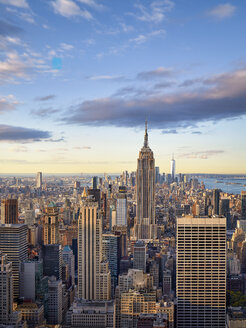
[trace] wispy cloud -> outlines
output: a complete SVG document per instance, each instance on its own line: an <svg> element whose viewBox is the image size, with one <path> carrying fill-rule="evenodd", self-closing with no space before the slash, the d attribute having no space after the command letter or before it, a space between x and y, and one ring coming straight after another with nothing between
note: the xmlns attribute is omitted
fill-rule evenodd
<svg viewBox="0 0 246 328"><path fill-rule="evenodd" d="M217 6L207 11L207 15L211 16L217 19L221 19L220 20L233 16L235 14L236 8L235 6L229 3L224 3L226 4L220 4Z"/></svg>
<svg viewBox="0 0 246 328"><path fill-rule="evenodd" d="M80 16L88 20L90 20L93 18L90 12L84 9L82 10L74 1L70 0L55 0L50 2L55 12L56 13L68 18L70 18L76 16Z"/></svg>
<svg viewBox="0 0 246 328"><path fill-rule="evenodd" d="M163 29L159 29L161 30L156 30L148 33L146 34L139 34L139 35L135 37L130 39L129 41L138 44L138 45L146 42L154 37L160 36L163 37L166 35L166 31Z"/></svg>
<svg viewBox="0 0 246 328"><path fill-rule="evenodd" d="M45 118L45 117L49 118L50 116L59 112L59 110L57 109L55 109L51 107L47 108L39 108L41 109L31 111L31 114L35 116Z"/></svg>
<svg viewBox="0 0 246 328"><path fill-rule="evenodd" d="M28 2L25 0L0 0L0 3L3 4L4 4L17 7L20 8L29 8Z"/></svg>
<svg viewBox="0 0 246 328"><path fill-rule="evenodd" d="M126 79L122 76L106 75L96 75L92 76L88 76L87 79L90 80L96 81L100 80L98 81L103 80L124 80Z"/></svg>
<svg viewBox="0 0 246 328"><path fill-rule="evenodd" d="M186 153L182 153L177 156L181 158L194 159L207 159L213 156L219 155L225 153L225 151L223 150L207 150L203 151L197 151Z"/></svg>
<svg viewBox="0 0 246 328"><path fill-rule="evenodd" d="M91 0L77 0L81 3L88 6L93 8L96 9L103 9L104 7L103 5L98 3L97 1Z"/></svg>
<svg viewBox="0 0 246 328"><path fill-rule="evenodd" d="M0 61L0 84L12 82L17 78L27 78L31 68L28 62L27 61L23 61L16 52L9 52L11 53L7 53L7 57L5 61Z"/></svg>
<svg viewBox="0 0 246 328"><path fill-rule="evenodd" d="M93 148L89 146L80 146L82 147L78 146L74 146L76 147L73 147L73 149L80 150L89 150Z"/></svg>
<svg viewBox="0 0 246 328"><path fill-rule="evenodd" d="M0 21L0 35L3 36L14 36L20 34L23 30L19 27L15 25L11 24L8 22L1 20Z"/></svg>
<svg viewBox="0 0 246 328"><path fill-rule="evenodd" d="M0 96L0 113L2 113L7 112L7 111L16 109L16 107L19 103L13 95L10 95L6 96Z"/></svg>
<svg viewBox="0 0 246 328"><path fill-rule="evenodd" d="M65 43L61 43L60 46L61 49L64 50L69 51L75 48L74 47L74 46L70 44Z"/></svg>
<svg viewBox="0 0 246 328"><path fill-rule="evenodd" d="M168 128L167 130L163 130L162 133L163 134L178 134L178 131L175 129L171 129L169 130Z"/></svg>
<svg viewBox="0 0 246 328"><path fill-rule="evenodd" d="M44 96L34 98L35 101L48 101L53 99L57 96L53 94L52 94Z"/></svg>
<svg viewBox="0 0 246 328"><path fill-rule="evenodd" d="M138 73L137 78L140 79L145 80L149 80L159 78L165 78L173 76L175 72L174 71L172 68L158 67L159 68L150 71L146 71Z"/></svg>
<svg viewBox="0 0 246 328"><path fill-rule="evenodd" d="M15 142L28 142L41 141L41 140L50 138L51 136L50 132L34 129L29 128L21 127L6 125L0 125L0 141Z"/></svg>
<svg viewBox="0 0 246 328"><path fill-rule="evenodd" d="M174 6L174 2L169 0L157 0L155 1L150 1L150 5L146 6L140 2L139 2L134 6L139 10L135 13L131 13L134 17L141 21L146 22L154 23L158 23L162 22L165 18L167 13L171 11L172 10Z"/></svg>

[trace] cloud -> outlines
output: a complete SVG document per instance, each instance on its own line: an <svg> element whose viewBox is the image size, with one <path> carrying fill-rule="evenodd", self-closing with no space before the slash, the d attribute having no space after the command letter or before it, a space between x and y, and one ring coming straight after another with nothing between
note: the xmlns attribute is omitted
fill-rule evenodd
<svg viewBox="0 0 246 328"><path fill-rule="evenodd" d="M34 98L35 101L46 101L54 99L56 96L57 95L51 94L50 95L38 97Z"/></svg>
<svg viewBox="0 0 246 328"><path fill-rule="evenodd" d="M192 134L199 135L201 135L203 133L199 131L193 131Z"/></svg>
<svg viewBox="0 0 246 328"><path fill-rule="evenodd" d="M98 4L96 1L92 0L77 0L81 3L87 5L90 7L91 7L95 9L103 9L104 7L102 4Z"/></svg>
<svg viewBox="0 0 246 328"><path fill-rule="evenodd" d="M70 18L76 16L80 16L88 20L90 20L93 18L91 14L86 10L81 10L80 8L74 1L70 0L55 0L50 2L55 12L56 13L68 18Z"/></svg>
<svg viewBox="0 0 246 328"><path fill-rule="evenodd" d="M41 108L37 110L34 110L30 113L33 114L34 116L41 117L49 117L54 114L58 113L59 111L58 109L54 109L50 107L48 108Z"/></svg>
<svg viewBox="0 0 246 328"><path fill-rule="evenodd" d="M3 4L14 6L20 8L25 8L25 9L29 8L29 6L26 0L0 0L0 3Z"/></svg>
<svg viewBox="0 0 246 328"><path fill-rule="evenodd" d="M166 18L166 14L172 10L174 6L174 2L169 0L157 0L155 1L151 1L150 5L149 6L145 6L141 3L140 2L136 4L135 3L135 7L139 10L138 11L137 13L131 13L134 17L141 21L146 22L155 23L160 23Z"/></svg>
<svg viewBox="0 0 246 328"><path fill-rule="evenodd" d="M0 113L6 112L10 110L14 110L19 103L19 101L17 101L13 95L10 95L6 96L0 96Z"/></svg>
<svg viewBox="0 0 246 328"><path fill-rule="evenodd" d="M208 15L221 20L225 18L231 17L235 13L236 9L237 8L229 3L224 3L226 4L221 4L208 11L207 10L207 15Z"/></svg>
<svg viewBox="0 0 246 328"><path fill-rule="evenodd" d="M182 153L178 156L179 158L196 159L207 159L213 156L219 155L224 153L226 151L222 150L206 150L204 151L198 151L186 153Z"/></svg>
<svg viewBox="0 0 246 328"><path fill-rule="evenodd" d="M8 82L12 82L17 78L27 78L31 68L29 64L28 63L23 61L16 52L9 52L5 61L0 61L0 84L2 84Z"/></svg>
<svg viewBox="0 0 246 328"><path fill-rule="evenodd" d="M28 150L29 149L25 146L19 146L17 147L12 147L7 150L10 152L14 152L12 153L21 152L27 152Z"/></svg>
<svg viewBox="0 0 246 328"><path fill-rule="evenodd" d="M178 134L177 130L176 129L172 129L170 130L164 130L163 129L162 134Z"/></svg>
<svg viewBox="0 0 246 328"><path fill-rule="evenodd" d="M168 82L161 82L154 85L154 89L166 89L171 87L176 84L174 83L176 82L170 81L166 81Z"/></svg>
<svg viewBox="0 0 246 328"><path fill-rule="evenodd" d="M19 27L11 24L5 21L1 20L0 21L0 36L14 36L20 34L23 30Z"/></svg>
<svg viewBox="0 0 246 328"><path fill-rule="evenodd" d="M35 129L21 127L6 125L0 125L0 141L19 142L28 142L41 141L41 140L50 138L51 136L50 132L46 131L43 131Z"/></svg>
<svg viewBox="0 0 246 328"><path fill-rule="evenodd" d="M122 76L106 75L94 75L96 76L91 76L87 77L88 80L92 80L96 81L101 80L124 80L126 79Z"/></svg>
<svg viewBox="0 0 246 328"><path fill-rule="evenodd" d="M64 142L65 140L65 138L63 137L55 139L48 139L43 141L47 142L51 142L55 143L60 142Z"/></svg>
<svg viewBox="0 0 246 328"><path fill-rule="evenodd" d="M159 36L163 36L162 37L166 35L166 31L163 29L159 29L161 30L156 30L146 34L141 34L134 38L132 38L128 41L138 44L138 45L146 42L153 37Z"/></svg>
<svg viewBox="0 0 246 328"><path fill-rule="evenodd" d="M156 69L155 70L142 72L138 73L137 78L138 79L145 80L149 80L159 78L166 78L172 76L173 76L174 72L172 68L168 68L160 67Z"/></svg>
<svg viewBox="0 0 246 328"><path fill-rule="evenodd" d="M73 49L75 47L73 45L65 43L61 43L60 46L61 50L64 50L69 51Z"/></svg>
<svg viewBox="0 0 246 328"><path fill-rule="evenodd" d="M98 126L108 126L131 127L142 126L145 120L146 114L149 118L151 127L159 129L196 128L200 122L217 122L220 120L238 118L246 114L246 69L217 75L207 79L207 85L202 88L195 89L191 91L160 94L151 94L133 97L116 98L114 96L87 101L84 101L76 106L70 107L67 112L67 116L63 118L64 122L71 124ZM141 76L148 79L148 78L156 75L148 72ZM161 71L165 77L165 70L158 70L157 77Z"/></svg>
<svg viewBox="0 0 246 328"><path fill-rule="evenodd" d="M75 146L77 147L73 147L73 149L80 150L89 150L93 148L89 146L85 146L79 147L81 146Z"/></svg>
<svg viewBox="0 0 246 328"><path fill-rule="evenodd" d="M204 80L200 78L195 78L197 79L191 79L183 81L179 86L182 87L188 87L193 86L197 84L205 82L204 81Z"/></svg>
<svg viewBox="0 0 246 328"><path fill-rule="evenodd" d="M35 20L32 14L28 13L20 13L19 16L21 19L31 24L35 24Z"/></svg>

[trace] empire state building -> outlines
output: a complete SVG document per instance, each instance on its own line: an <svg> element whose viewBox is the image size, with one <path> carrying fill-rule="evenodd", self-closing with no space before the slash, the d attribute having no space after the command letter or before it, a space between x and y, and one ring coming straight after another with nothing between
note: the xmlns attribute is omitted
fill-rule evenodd
<svg viewBox="0 0 246 328"><path fill-rule="evenodd" d="M155 218L155 162L153 153L148 144L147 120L145 123L145 128L144 145L140 151L137 166L137 191L136 189L137 197L137 209L135 222L134 229L135 239L152 239L156 238L157 228Z"/></svg>

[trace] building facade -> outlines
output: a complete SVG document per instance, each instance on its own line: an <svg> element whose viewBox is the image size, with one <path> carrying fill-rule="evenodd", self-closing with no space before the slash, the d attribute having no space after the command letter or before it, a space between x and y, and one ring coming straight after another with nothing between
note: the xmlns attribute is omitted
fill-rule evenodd
<svg viewBox="0 0 246 328"><path fill-rule="evenodd" d="M204 217L200 218L186 217L177 218L177 230L176 235L177 241L176 278L177 312L177 328L207 327L225 328L226 302L226 218L222 217L211 217L213 218Z"/></svg>

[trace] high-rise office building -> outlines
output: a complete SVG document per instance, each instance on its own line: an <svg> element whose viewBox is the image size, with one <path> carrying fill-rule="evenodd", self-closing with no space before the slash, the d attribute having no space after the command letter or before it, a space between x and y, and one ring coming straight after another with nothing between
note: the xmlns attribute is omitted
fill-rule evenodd
<svg viewBox="0 0 246 328"><path fill-rule="evenodd" d="M63 262L68 265L68 271L70 283L73 285L75 284L75 257L72 250L71 249L68 245L66 245L63 250L62 253Z"/></svg>
<svg viewBox="0 0 246 328"><path fill-rule="evenodd" d="M171 179L173 183L175 179L175 162L174 157L172 157L171 164Z"/></svg>
<svg viewBox="0 0 246 328"><path fill-rule="evenodd" d="M241 191L241 211L242 219L245 220L246 220L246 191Z"/></svg>
<svg viewBox="0 0 246 328"><path fill-rule="evenodd" d="M18 200L16 199L3 199L1 203L1 223L4 224L17 224L18 222Z"/></svg>
<svg viewBox="0 0 246 328"><path fill-rule="evenodd" d="M108 299L110 298L111 290L110 279L110 272L107 264L102 259L102 219L98 209L98 203L93 199L87 198L82 201L78 223L78 297L90 300Z"/></svg>
<svg viewBox="0 0 246 328"><path fill-rule="evenodd" d="M210 327L225 328L226 294L226 218L222 217L211 217L213 218L204 217L198 218L188 217L177 218L177 229L176 236L177 240L176 281L177 309L177 328L193 328L197 327L206 328Z"/></svg>
<svg viewBox="0 0 246 328"><path fill-rule="evenodd" d="M85 199L82 204L78 221L78 296L88 300L92 300L99 299L99 279L101 256L101 251L100 247L101 241L101 232L102 228L101 223L101 219L98 212L98 206L97 202L89 199Z"/></svg>
<svg viewBox="0 0 246 328"><path fill-rule="evenodd" d="M57 279L53 276L49 278L48 285L48 323L53 325L57 324L61 324L62 320L62 281Z"/></svg>
<svg viewBox="0 0 246 328"><path fill-rule="evenodd" d="M215 215L219 215L219 211L220 197L220 189L214 189L213 192L213 214Z"/></svg>
<svg viewBox="0 0 246 328"><path fill-rule="evenodd" d="M44 274L47 276L55 276L58 281L62 278L62 248L60 244L50 244L48 245L43 245L42 250L43 264Z"/></svg>
<svg viewBox="0 0 246 328"><path fill-rule="evenodd" d="M36 179L36 187L40 189L42 189L42 172L37 172Z"/></svg>
<svg viewBox="0 0 246 328"><path fill-rule="evenodd" d="M20 285L20 297L24 300L26 300L34 302L38 299L44 303L47 297L48 289L48 277L43 275L43 260L27 260L22 262L21 266Z"/></svg>
<svg viewBox="0 0 246 328"><path fill-rule="evenodd" d="M137 204L136 219L134 229L136 239L152 239L156 237L156 232L157 230L155 216L155 162L153 153L148 144L147 122L146 120L145 127L144 145L139 153L137 168L137 187L136 191L137 199Z"/></svg>
<svg viewBox="0 0 246 328"><path fill-rule="evenodd" d="M12 264L8 259L6 254L3 254L0 250L0 324L8 324L13 310L13 290L12 269Z"/></svg>
<svg viewBox="0 0 246 328"><path fill-rule="evenodd" d="M119 193L117 194L116 209L116 225L119 226L127 226L127 199L126 188L121 187L120 189L119 187Z"/></svg>
<svg viewBox="0 0 246 328"><path fill-rule="evenodd" d="M146 272L146 246L144 242L142 241L137 241L135 245L134 244L133 259L133 268L136 269L143 270L143 272Z"/></svg>
<svg viewBox="0 0 246 328"><path fill-rule="evenodd" d="M112 233L104 233L102 236L102 252L103 258L107 260L109 263L109 267L111 274L111 293L112 297L114 295L114 291L117 285L119 272L120 270L120 261L121 257L120 248L120 235L116 235Z"/></svg>
<svg viewBox="0 0 246 328"><path fill-rule="evenodd" d="M20 281L21 263L26 260L28 256L27 247L27 241L28 229L27 225L15 224L6 224L4 225L0 225L0 251L1 251L8 256L8 261L12 262L13 280L13 289L14 299L18 299L20 295Z"/></svg>
<svg viewBox="0 0 246 328"><path fill-rule="evenodd" d="M95 176L93 177L92 178L92 189L97 189L98 179L98 178L99 177Z"/></svg>
<svg viewBox="0 0 246 328"><path fill-rule="evenodd" d="M58 214L58 210L56 206L52 201L47 207L44 215L43 222L43 243L44 245L53 244L58 244L59 242L59 227Z"/></svg>
<svg viewBox="0 0 246 328"><path fill-rule="evenodd" d="M159 167L155 167L155 183L160 183L160 172Z"/></svg>

